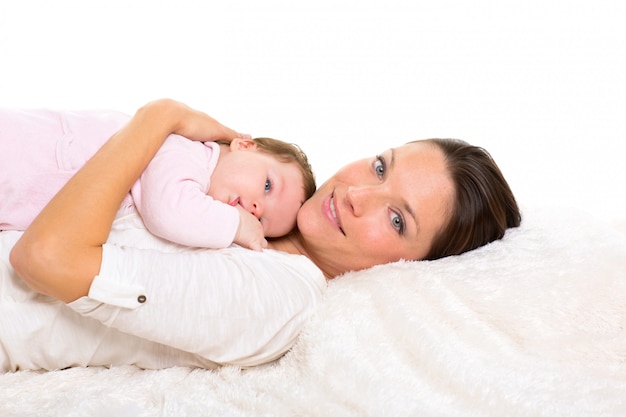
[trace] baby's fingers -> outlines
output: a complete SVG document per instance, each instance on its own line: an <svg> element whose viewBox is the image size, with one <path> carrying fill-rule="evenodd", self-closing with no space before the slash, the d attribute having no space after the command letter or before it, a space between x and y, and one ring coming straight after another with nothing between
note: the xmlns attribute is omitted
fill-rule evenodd
<svg viewBox="0 0 626 417"><path fill-rule="evenodd" d="M261 251L266 248L268 247L268 243L266 239L263 239L259 242L256 241L251 243L250 249L257 251Z"/></svg>

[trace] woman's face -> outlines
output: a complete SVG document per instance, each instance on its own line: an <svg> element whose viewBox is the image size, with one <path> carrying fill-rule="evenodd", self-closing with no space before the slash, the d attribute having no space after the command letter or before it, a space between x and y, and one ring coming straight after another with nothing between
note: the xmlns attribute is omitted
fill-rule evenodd
<svg viewBox="0 0 626 417"><path fill-rule="evenodd" d="M329 277L351 270L357 270L402 259L413 260L425 257L437 232L444 226L453 203L453 184L446 167L443 153L436 145L426 142L414 142L397 148L389 149L375 157L354 162L344 167L318 188L315 194L303 205L298 214L298 225L307 254Z"/></svg>

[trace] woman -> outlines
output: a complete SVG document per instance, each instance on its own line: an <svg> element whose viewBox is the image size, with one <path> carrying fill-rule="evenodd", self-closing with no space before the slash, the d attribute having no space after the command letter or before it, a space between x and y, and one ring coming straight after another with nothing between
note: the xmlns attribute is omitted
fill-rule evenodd
<svg viewBox="0 0 626 417"><path fill-rule="evenodd" d="M372 159L354 162L337 172L299 210L297 222L299 231L270 243L270 251L259 253L233 247L222 251L198 251L167 245L145 233L136 217L111 226L122 199L168 135L174 133L195 140L231 140L241 135L202 113L170 100L159 100L142 107L130 122L109 140L44 209L22 236L10 236L16 241L9 258L16 272L32 289L49 297L39 296L13 282L10 286L31 310L47 308L42 320L55 324L56 330L41 326L30 332L15 327L9 337L1 336L5 354L5 369L51 369L77 365L135 364L149 369L176 365L212 367L222 364L251 366L277 359L288 350L323 294L324 280L345 272L402 259L431 259L461 253L503 236L505 228L519 225L520 217L513 195L494 162L484 151L458 142L440 141L415 142L391 149ZM28 344L32 350L24 355L19 348ZM77 314L48 297L65 302ZM32 346L45 346L33 354ZM7 339L19 341L9 347ZM35 341L33 334L45 334Z"/></svg>

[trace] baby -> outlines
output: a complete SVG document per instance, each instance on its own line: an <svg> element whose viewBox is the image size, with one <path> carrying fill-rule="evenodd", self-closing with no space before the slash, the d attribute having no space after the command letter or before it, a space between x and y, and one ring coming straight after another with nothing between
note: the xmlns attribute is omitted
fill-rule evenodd
<svg viewBox="0 0 626 417"><path fill-rule="evenodd" d="M177 135L170 135L123 202L116 217L120 217L136 211L153 234L179 244L197 247L222 248L234 243L258 251L267 245L265 237L277 237L287 234L295 227L297 213L302 203L315 192L315 179L306 155L295 145L268 138L242 138L226 143L192 141ZM51 198L92 155L131 118L127 115L110 111L61 112L46 110L0 110L0 230L25 230Z"/></svg>

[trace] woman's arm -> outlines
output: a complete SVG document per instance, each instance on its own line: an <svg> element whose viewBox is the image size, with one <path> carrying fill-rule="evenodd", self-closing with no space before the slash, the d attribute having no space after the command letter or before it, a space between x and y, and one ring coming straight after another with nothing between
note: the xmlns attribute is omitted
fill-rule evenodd
<svg viewBox="0 0 626 417"><path fill-rule="evenodd" d="M72 301L88 294L92 280L99 272L102 256L102 244L106 242L115 215L123 199L168 135L174 133L196 140L230 140L241 135L204 114L172 100L165 99L152 102L139 109L131 121L112 137L75 175L41 212L13 248L10 257L11 264L23 280L35 290L66 302Z"/></svg>

